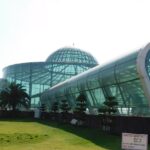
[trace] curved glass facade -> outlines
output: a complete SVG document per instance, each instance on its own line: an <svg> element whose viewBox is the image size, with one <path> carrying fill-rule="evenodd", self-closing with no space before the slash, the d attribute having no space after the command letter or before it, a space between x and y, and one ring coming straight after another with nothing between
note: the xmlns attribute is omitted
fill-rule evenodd
<svg viewBox="0 0 150 150"><path fill-rule="evenodd" d="M144 85L146 82L150 86L150 80L146 78L150 75L150 50L146 50L148 48L150 49L150 43L147 47L140 50L122 58L111 63L103 66L98 66L91 69L83 73L65 81L51 88L43 93L41 97L41 102L47 104L47 110L50 110L53 102L58 101L58 102L63 99L67 99L72 109L74 109L76 105L76 99L80 93L84 93L86 95L88 102L88 106L87 106L91 113L96 109L100 107L108 96L115 96L118 103L118 114L131 115L144 115L142 116L150 115L149 102L149 97L148 99L150 93L146 92L150 89L150 87ZM143 63L145 67L140 68L138 63ZM142 73L147 69L147 74ZM143 53L146 53L144 57Z"/></svg>
<svg viewBox="0 0 150 150"><path fill-rule="evenodd" d="M27 91L32 98L31 105L38 105L39 101L39 97L43 91L67 79L93 67L97 65L97 61L89 54L81 50L74 48L62 48L50 55L46 61L47 62L38 62L24 63L12 65L7 67L3 69L4 74L4 78L11 82L14 81L23 85L24 85ZM84 63L80 62L79 59L84 60Z"/></svg>

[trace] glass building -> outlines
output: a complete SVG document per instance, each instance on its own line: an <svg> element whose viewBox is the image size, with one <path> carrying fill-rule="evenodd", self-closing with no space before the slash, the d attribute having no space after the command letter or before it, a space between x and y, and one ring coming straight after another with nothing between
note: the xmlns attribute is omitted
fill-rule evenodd
<svg viewBox="0 0 150 150"><path fill-rule="evenodd" d="M9 84L7 80L2 78L0 78L0 92L6 88L7 88Z"/></svg>
<svg viewBox="0 0 150 150"><path fill-rule="evenodd" d="M47 89L61 82L89 69L97 65L98 64L97 62L92 55L82 50L76 48L70 47L65 47L60 49L59 49L53 53L47 58L45 62L33 62L16 64L8 66L3 69L4 77L6 79L10 82L11 82L21 83L26 88L27 92L31 97L31 107L39 104L39 101L41 93Z"/></svg>
<svg viewBox="0 0 150 150"><path fill-rule="evenodd" d="M46 104L48 112L55 101L59 102L63 99L66 99L73 110L76 105L76 100L80 93L84 93L87 98L87 107L91 113L96 113L96 110L103 105L103 103L108 96L115 96L118 103L118 114L125 115L135 115L146 116L150 115L150 44L133 53L103 66L97 66L71 78L52 87L44 92L41 97L41 103Z"/></svg>

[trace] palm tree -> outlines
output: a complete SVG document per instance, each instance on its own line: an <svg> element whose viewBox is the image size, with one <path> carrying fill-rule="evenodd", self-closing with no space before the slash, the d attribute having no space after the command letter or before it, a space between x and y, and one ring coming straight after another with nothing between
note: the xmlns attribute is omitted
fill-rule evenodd
<svg viewBox="0 0 150 150"><path fill-rule="evenodd" d="M10 83L8 87L0 92L0 105L1 107L6 109L8 108L12 110L12 111L16 111L17 107L25 106L23 107L27 108L29 107L30 99L29 95L27 94L25 89L24 88L21 84L18 84L14 82L13 82L11 83Z"/></svg>

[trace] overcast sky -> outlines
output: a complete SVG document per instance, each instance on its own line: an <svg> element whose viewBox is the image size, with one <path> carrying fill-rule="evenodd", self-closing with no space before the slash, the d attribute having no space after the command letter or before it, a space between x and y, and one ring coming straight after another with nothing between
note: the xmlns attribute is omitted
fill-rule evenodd
<svg viewBox="0 0 150 150"><path fill-rule="evenodd" d="M75 47L80 48L91 53L96 58L100 64L108 62L130 52L140 48L149 42L150 42L150 0L0 0L0 77L1 75L1 70L6 66L13 64L25 62L44 61L52 52L62 47L75 45Z"/></svg>

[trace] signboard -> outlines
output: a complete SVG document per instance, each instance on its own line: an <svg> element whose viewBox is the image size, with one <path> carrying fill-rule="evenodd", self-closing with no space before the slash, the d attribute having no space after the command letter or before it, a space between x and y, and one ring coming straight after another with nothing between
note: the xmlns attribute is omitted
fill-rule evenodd
<svg viewBox="0 0 150 150"><path fill-rule="evenodd" d="M122 133L122 149L125 150L148 150L148 135L146 134L140 134L126 133Z"/></svg>

